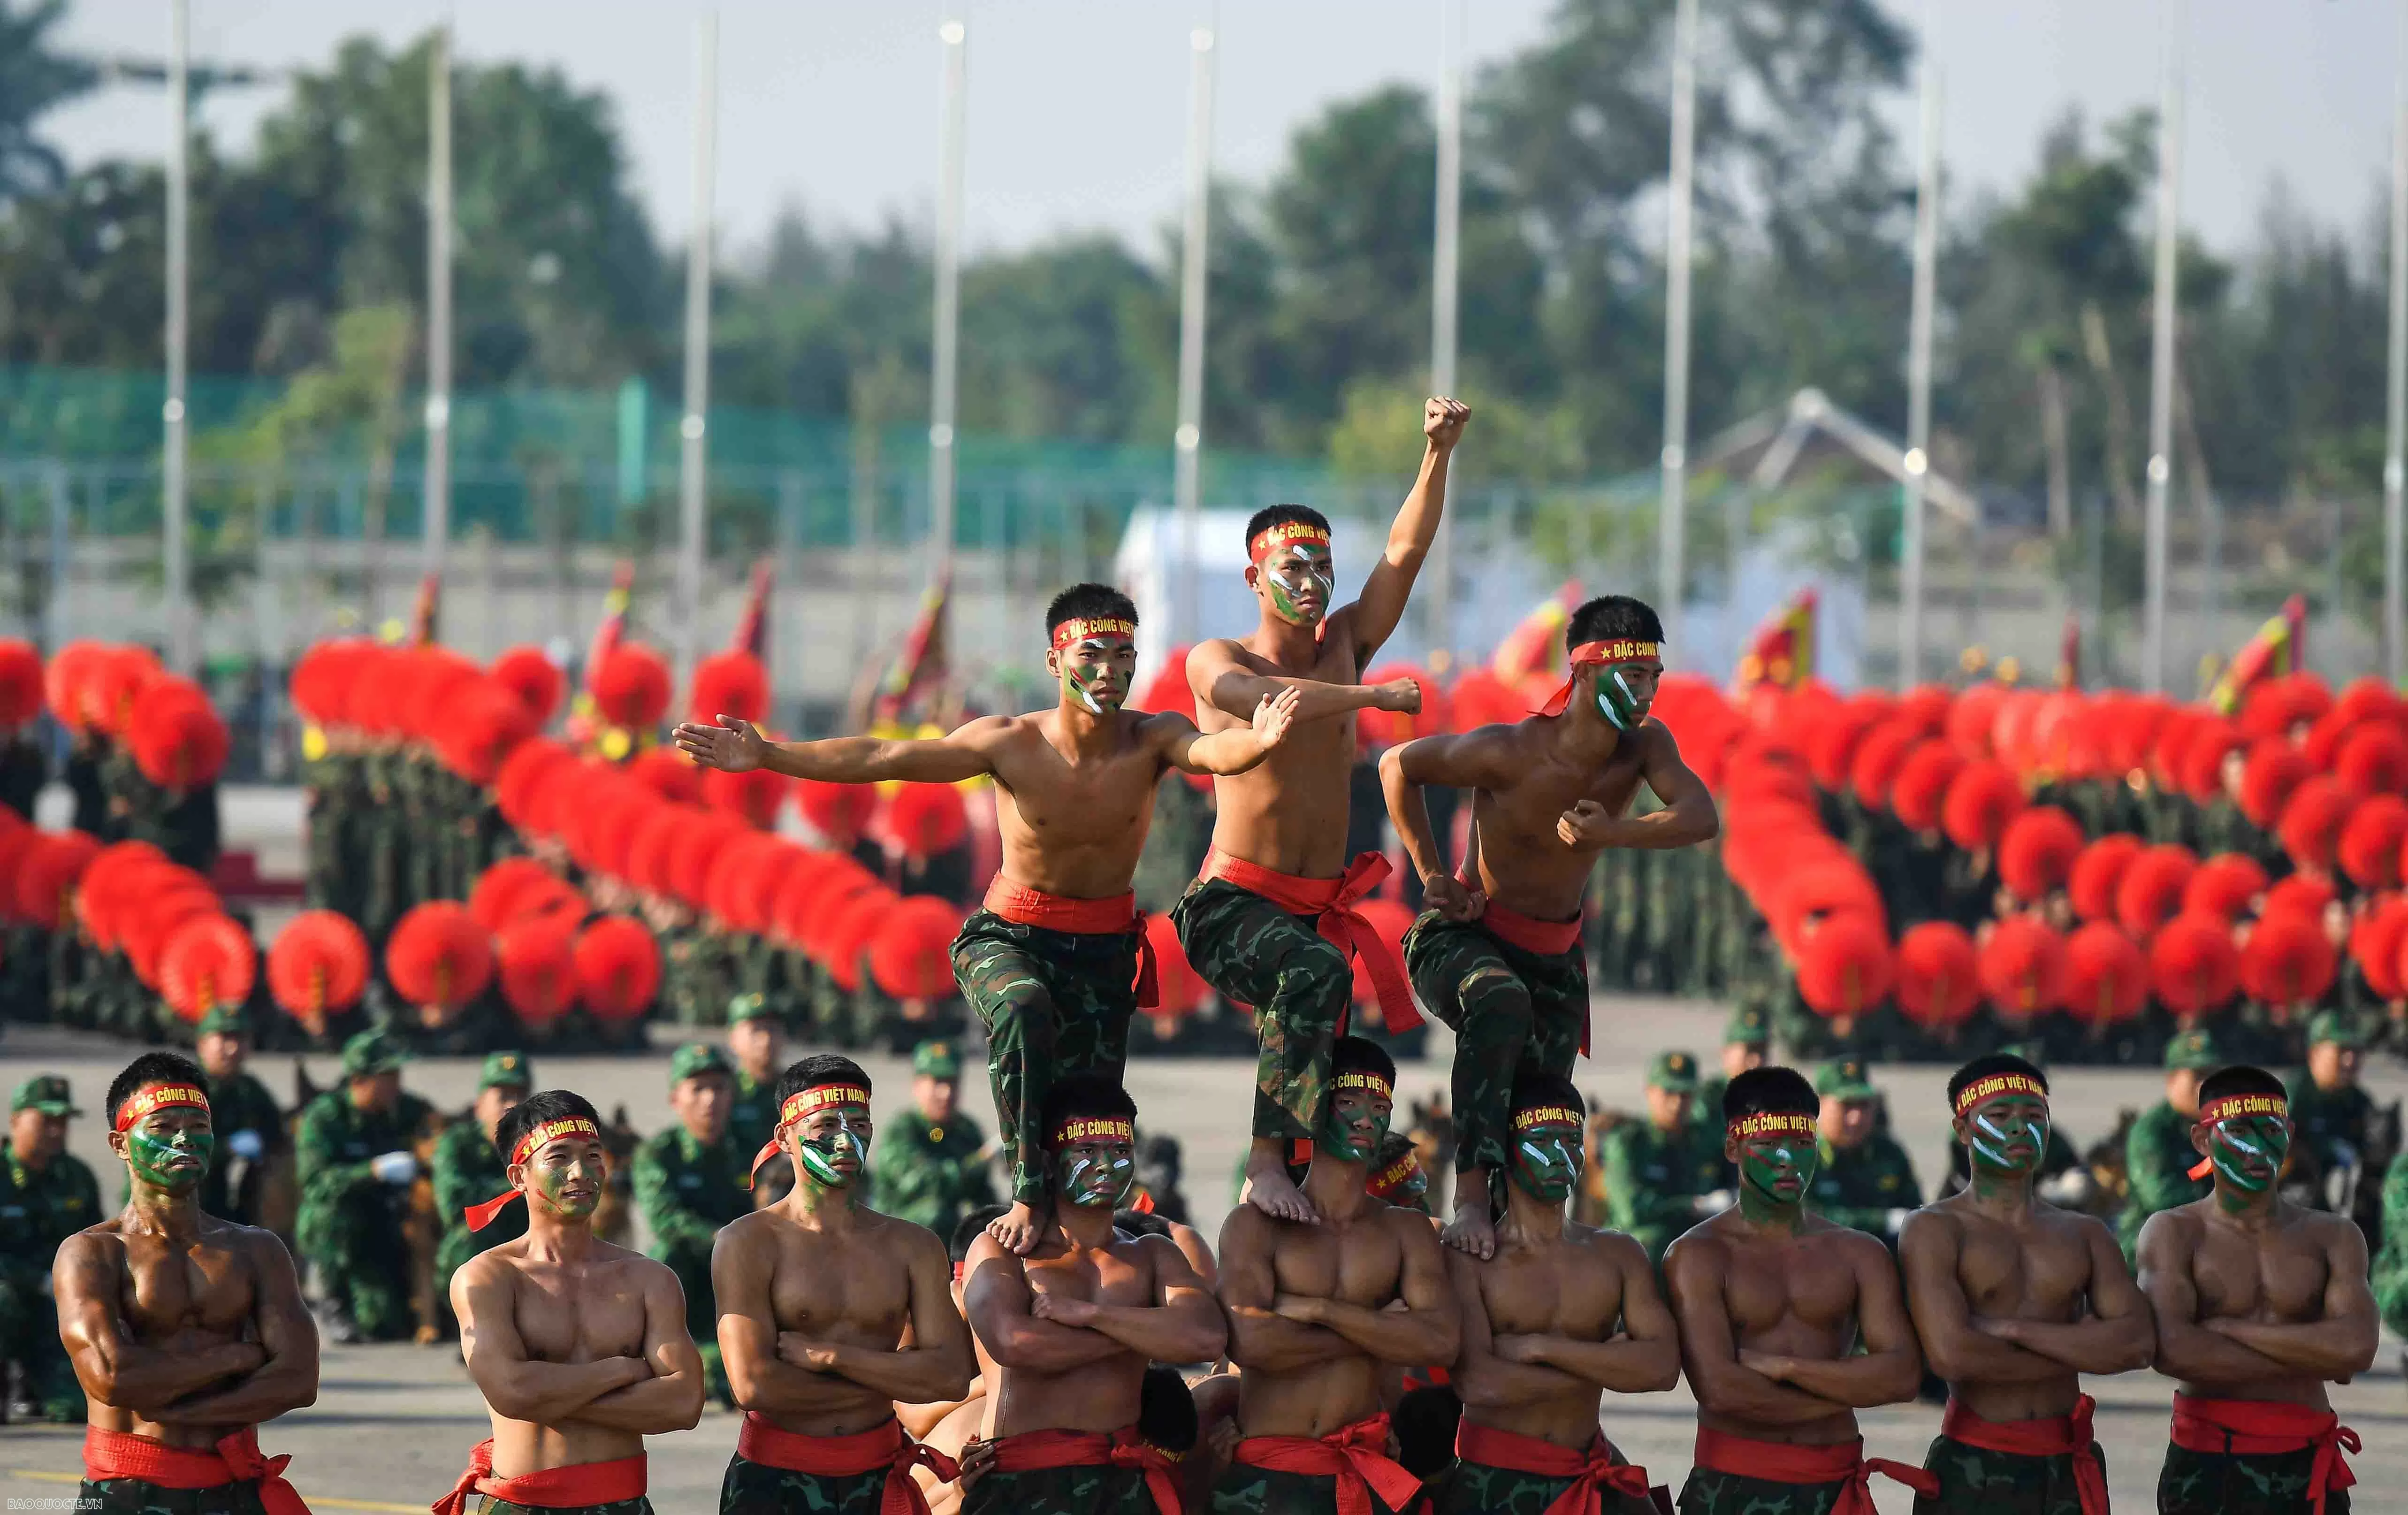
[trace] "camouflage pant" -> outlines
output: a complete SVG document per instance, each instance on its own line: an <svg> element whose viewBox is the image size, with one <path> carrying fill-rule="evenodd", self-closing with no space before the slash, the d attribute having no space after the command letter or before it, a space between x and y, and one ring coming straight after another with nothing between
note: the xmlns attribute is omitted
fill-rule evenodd
<svg viewBox="0 0 2408 1515"><path fill-rule="evenodd" d="M1136 1009L1137 935L1133 932L1069 933L1013 923L983 910L970 915L951 947L956 981L986 1029L993 1091L1003 1137L1013 1148L1013 1199L1034 1204L1048 1192L1042 1152L1041 1110L1053 1078L1067 1073L1101 1072L1119 1081L1127 1059L1129 1024Z"/></svg>
<svg viewBox="0 0 2408 1515"><path fill-rule="evenodd" d="M1937 1497L1916 1495L1914 1515L2083 1515L2072 1455L2033 1456L2000 1452L1974 1447L1946 1436L1934 1438L1923 1466L1940 1479L1941 1492ZM2104 1469L2104 1456L2094 1441L2093 1451Z"/></svg>
<svg viewBox="0 0 2408 1515"><path fill-rule="evenodd" d="M738 1455L732 1456L724 1478L719 1508L721 1515L878 1515L887 1473L883 1468L848 1478L829 1478L757 1464Z"/></svg>
<svg viewBox="0 0 2408 1515"><path fill-rule="evenodd" d="M962 1515L1155 1515L1155 1503L1141 1469L1111 1465L1078 1466L983 1475L967 1493L961 1506Z"/></svg>
<svg viewBox="0 0 2408 1515"><path fill-rule="evenodd" d="M1425 1005L1457 1034L1451 1086L1462 1164L1499 1170L1508 1162L1511 1090L1517 1076L1539 1073L1570 1076L1589 1010L1585 952L1578 946L1559 955L1541 956L1503 942L1475 923L1449 923L1432 911L1420 916L1404 939L1404 957L1415 991Z"/></svg>
<svg viewBox="0 0 2408 1515"><path fill-rule="evenodd" d="M1828 1515L1850 1485L1845 1479L1817 1484L1789 1483L1695 1467L1682 1490L1676 1506L1679 1515Z"/></svg>
<svg viewBox="0 0 2408 1515"><path fill-rule="evenodd" d="M1553 1478L1459 1460L1446 1476L1430 1483L1432 1515L1541 1515L1572 1482L1570 1479ZM1602 1500L1600 1515L1653 1515L1655 1506L1647 1499L1626 1495L1608 1488L1598 1490ZM1626 1461L1616 1455L1617 1465Z"/></svg>
<svg viewBox="0 0 2408 1515"><path fill-rule="evenodd" d="M1350 960L1340 949L1318 934L1313 917L1292 916L1268 900L1222 879L1195 884L1171 911L1183 950L1197 972L1225 998L1254 1008L1259 1044L1257 1082L1251 1133L1254 1136L1312 1140L1321 1125L1329 1077L1332 1044L1352 999L1353 974Z"/></svg>
<svg viewBox="0 0 2408 1515"><path fill-rule="evenodd" d="M1338 1515L1337 1479L1334 1476L1284 1473L1235 1463L1224 1474L1211 1493L1211 1515ZM1426 1496L1414 1497L1404 1511L1392 1511L1374 1491L1367 1493L1369 1508L1380 1515L1426 1515L1431 1504Z"/></svg>
<svg viewBox="0 0 2408 1515"><path fill-rule="evenodd" d="M316 1267L325 1298L347 1313L368 1340L399 1340L412 1334L416 1325L407 1274L409 1249L382 1186L363 1185L335 1199L303 1202L295 1219L297 1248L303 1259Z"/></svg>
<svg viewBox="0 0 2408 1515"><path fill-rule="evenodd" d="M2170 1444L2158 1481L2157 1508L2161 1515L2303 1515L2310 1508L2310 1476L2315 1454L2313 1449L2280 1454L2245 1455L2199 1452ZM2325 1515L2350 1515L2350 1493L2336 1490L2326 1495Z"/></svg>
<svg viewBox="0 0 2408 1515"><path fill-rule="evenodd" d="M526 1506L484 1494L474 1515L653 1515L649 1500L643 1497L582 1507Z"/></svg>
<svg viewBox="0 0 2408 1515"><path fill-rule="evenodd" d="M80 1422L86 1418L86 1398L59 1337L55 1304L39 1289L39 1279L29 1273L0 1281L0 1387L5 1387L9 1364L13 1362L23 1370L25 1393L44 1419L62 1423Z"/></svg>
<svg viewBox="0 0 2408 1515"><path fill-rule="evenodd" d="M172 1490L136 1479L116 1479L94 1482L88 1479L80 1484L74 1508L81 1515L265 1515L256 1481L238 1481L201 1490Z"/></svg>

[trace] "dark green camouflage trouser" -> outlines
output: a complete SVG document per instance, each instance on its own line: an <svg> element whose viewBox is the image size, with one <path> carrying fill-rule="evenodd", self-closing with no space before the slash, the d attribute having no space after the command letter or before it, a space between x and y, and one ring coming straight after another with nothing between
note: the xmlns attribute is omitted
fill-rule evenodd
<svg viewBox="0 0 2408 1515"><path fill-rule="evenodd" d="M1139 932L1069 933L1010 922L982 910L968 916L951 949L957 985L986 1028L990 1074L1001 1133L1013 1151L1013 1199L1035 1204L1048 1192L1040 1125L1043 1104L1053 1079L1064 1074L1100 1071L1118 1082L1126 1062L1130 1022L1135 1012Z"/></svg>
<svg viewBox="0 0 2408 1515"><path fill-rule="evenodd" d="M86 1479L80 1485L74 1508L79 1515L265 1515L256 1481L238 1481L201 1490L172 1490L136 1479L116 1479L96 1482Z"/></svg>
<svg viewBox="0 0 2408 1515"><path fill-rule="evenodd" d="M1218 1481L1211 1493L1211 1515L1337 1515L1337 1479L1332 1476L1286 1473L1234 1463ZM1371 1508L1380 1515L1412 1515L1430 1509L1427 1497L1415 1497L1403 1511L1392 1510L1373 1490L1367 1494Z"/></svg>
<svg viewBox="0 0 2408 1515"><path fill-rule="evenodd" d="M1502 941L1476 923L1452 923L1431 911L1421 916L1404 939L1404 957L1414 990L1424 1004L1456 1034L1451 1088L1461 1164L1497 1170L1508 1161L1512 1087L1522 1075L1570 1075L1589 1008L1585 952L1577 945L1565 953L1542 957Z"/></svg>
<svg viewBox="0 0 2408 1515"><path fill-rule="evenodd" d="M1553 1478L1459 1460L1444 1477L1428 1484L1431 1515L1541 1515L1574 1480L1564 1478ZM1610 1488L1600 1488L1601 1515L1654 1515L1655 1507L1649 1500L1627 1495ZM1614 1460L1618 1465L1626 1461L1617 1455Z"/></svg>
<svg viewBox="0 0 2408 1515"><path fill-rule="evenodd" d="M739 1455L732 1456L724 1479L719 1508L721 1515L877 1515L888 1472L882 1468L847 1478L831 1478L757 1464Z"/></svg>
<svg viewBox="0 0 2408 1515"><path fill-rule="evenodd" d="M2310 1477L2315 1456L2313 1448L2290 1453L2247 1455L2199 1452L2170 1444L2159 1479L2157 1508L2161 1515L2304 1515L2310 1508ZM2351 1493L2336 1490L2327 1494L2324 1515L2350 1515Z"/></svg>
<svg viewBox="0 0 2408 1515"><path fill-rule="evenodd" d="M1916 1495L1914 1515L2083 1515L2072 1455L2033 1456L1994 1451L1941 1436L1933 1440L1923 1465L1941 1480L1939 1496ZM2104 1469L2104 1456L2094 1441L2093 1451Z"/></svg>
<svg viewBox="0 0 2408 1515"><path fill-rule="evenodd" d="M1844 1479L1817 1484L1789 1483L1698 1468L1692 1470L1675 1506L1680 1515L1828 1515L1850 1484Z"/></svg>
<svg viewBox="0 0 2408 1515"><path fill-rule="evenodd" d="M527 1506L484 1494L473 1515L652 1515L652 1510L646 1497L580 1507Z"/></svg>
<svg viewBox="0 0 2408 1515"><path fill-rule="evenodd" d="M985 1474L967 1492L961 1507L962 1515L1155 1515L1155 1504L1142 1469L1105 1464Z"/></svg>
<svg viewBox="0 0 2408 1515"><path fill-rule="evenodd" d="M1254 1008L1259 1043L1257 1083L1251 1132L1254 1136L1311 1140L1320 1129L1330 1072L1332 1044L1353 996L1353 969L1346 953L1319 934L1313 916L1293 916L1260 895L1218 879L1194 884L1171 912L1183 950L1197 972L1225 998Z"/></svg>

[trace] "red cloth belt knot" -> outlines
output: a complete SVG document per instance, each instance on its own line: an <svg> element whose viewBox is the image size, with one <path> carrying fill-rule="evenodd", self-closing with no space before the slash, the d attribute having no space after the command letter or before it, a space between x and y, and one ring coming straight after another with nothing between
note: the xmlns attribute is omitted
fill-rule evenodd
<svg viewBox="0 0 2408 1515"><path fill-rule="evenodd" d="M950 1483L960 1476L954 1460L910 1438L897 1421L889 1421L867 1431L848 1436L821 1436L785 1431L749 1410L742 1419L737 1449L738 1455L758 1464L829 1479L849 1479L883 1469L887 1472L879 1505L880 1515L928 1515L927 1499L910 1472L915 1465L929 1468L940 1482Z"/></svg>
<svg viewBox="0 0 2408 1515"><path fill-rule="evenodd" d="M648 1489L647 1460L642 1452L626 1458L537 1470L508 1479L493 1478L493 1440L489 1438L473 1448L467 1467L453 1489L431 1507L434 1515L465 1515L471 1493L482 1493L498 1500L534 1508L572 1508L643 1498Z"/></svg>
<svg viewBox="0 0 2408 1515"><path fill-rule="evenodd" d="M1357 856L1340 877L1333 879L1308 878L1283 873L1253 862L1226 855L1216 848L1210 852L1198 877L1206 881L1221 880L1260 896L1291 915L1317 916L1317 932L1351 959L1360 958L1367 970L1388 1032L1398 1035L1420 1024L1398 947L1382 937L1375 927L1355 908L1393 871L1385 855L1368 851Z"/></svg>
<svg viewBox="0 0 2408 1515"><path fill-rule="evenodd" d="M1248 1437L1236 1444L1234 1463L1277 1472L1334 1479L1337 1515L1372 1515L1371 1493L1391 1511L1404 1511L1421 1489L1421 1480L1386 1455L1391 1422L1384 1412L1350 1424L1322 1437L1278 1436Z"/></svg>
<svg viewBox="0 0 2408 1515"><path fill-rule="evenodd" d="M2071 1456L2082 1515L2109 1515L2108 1488L2095 1445L2093 1423L2095 1400L2084 1393L2068 1416L2003 1422L1986 1421L1951 1397L1944 1412L1941 1435L1970 1446L2007 1455L2033 1457Z"/></svg>
<svg viewBox="0 0 2408 1515"><path fill-rule="evenodd" d="M2310 1509L2323 1515L2329 1492L2350 1488L2357 1480L2342 1453L2363 1450L2355 1430L2340 1425L2336 1413L2288 1403L2194 1397L2177 1393L2173 1401L2171 1437L2173 1444L2197 1452L2250 1456L2293 1453L2314 1448L2315 1454L2310 1476Z"/></svg>
<svg viewBox="0 0 2408 1515"><path fill-rule="evenodd" d="M991 883L981 908L1007 921L1070 934L1137 933L1139 960L1135 987L1138 1007L1150 1010L1159 1003L1157 961L1151 938L1144 931L1145 913L1136 908L1133 893L1091 900L1058 896L1010 881L999 874Z"/></svg>
<svg viewBox="0 0 2408 1515"><path fill-rule="evenodd" d="M1455 1449L1459 1460L1544 1478L1573 1479L1541 1515L1600 1515L1605 1488L1643 1502L1650 1498L1650 1483L1643 1468L1613 1462L1612 1449L1600 1433L1584 1451L1576 1451L1539 1438L1464 1421L1459 1422Z"/></svg>
<svg viewBox="0 0 2408 1515"><path fill-rule="evenodd" d="M1692 1459L1698 1469L1770 1481L1800 1484L1846 1483L1829 1515L1878 1515L1869 1486L1871 1475L1879 1474L1932 1498L1942 1492L1938 1477L1921 1468L1888 1459L1864 1457L1862 1437L1818 1447L1768 1442L1699 1427Z"/></svg>
<svg viewBox="0 0 2408 1515"><path fill-rule="evenodd" d="M239 1482L256 1482L263 1506L269 1515L310 1515L296 1489L281 1476L291 1461L290 1453L265 1458L259 1450L256 1426L245 1427L220 1439L211 1450L176 1448L149 1437L88 1426L84 1443L85 1478L93 1482L122 1479L140 1480L166 1490L201 1490Z"/></svg>
<svg viewBox="0 0 2408 1515"><path fill-rule="evenodd" d="M1179 1465L1168 1452L1139 1440L1136 1426L1125 1426L1117 1431L1025 1431L1014 1436L998 1436L987 1443L996 1473L1040 1473L1054 1467L1131 1467L1144 1469L1146 1493L1154 1495L1154 1508L1164 1515L1179 1515Z"/></svg>

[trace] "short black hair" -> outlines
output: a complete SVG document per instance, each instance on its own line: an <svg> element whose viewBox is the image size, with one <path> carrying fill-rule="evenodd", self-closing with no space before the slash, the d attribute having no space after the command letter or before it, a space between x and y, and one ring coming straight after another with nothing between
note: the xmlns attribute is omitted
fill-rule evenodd
<svg viewBox="0 0 2408 1515"><path fill-rule="evenodd" d="M1245 527L1243 541L1250 545L1262 531L1271 527L1291 523L1304 524L1326 532L1330 529L1330 522L1323 513L1310 507L1294 503L1279 503L1256 511L1250 518Z"/></svg>
<svg viewBox="0 0 2408 1515"><path fill-rule="evenodd" d="M594 1122L598 1131L603 1123L594 1106L581 1095L564 1089L534 1091L497 1120L494 1143L496 1151L507 1164L520 1137L530 1128L557 1119L582 1118Z"/></svg>
<svg viewBox="0 0 2408 1515"><path fill-rule="evenodd" d="M1723 1095L1722 1111L1726 1123L1754 1114L1802 1115L1812 1118L1818 1115L1821 1103L1811 1083L1793 1068L1768 1065L1741 1073L1731 1079Z"/></svg>
<svg viewBox="0 0 2408 1515"><path fill-rule="evenodd" d="M1142 1442L1178 1457L1194 1449L1200 1435L1200 1423L1192 1392L1182 1375L1173 1365L1150 1364L1141 1376L1140 1402L1136 1429Z"/></svg>
<svg viewBox="0 0 2408 1515"><path fill-rule="evenodd" d="M1050 1149L1053 1133L1066 1118L1085 1117L1118 1118L1134 1121L1137 1114L1135 1103L1115 1077L1091 1071L1060 1077L1050 1088L1041 1105L1041 1140Z"/></svg>
<svg viewBox="0 0 2408 1515"><path fill-rule="evenodd" d="M1333 1076L1350 1073L1368 1073L1376 1075L1394 1090L1397 1081L1396 1064L1390 1054L1377 1043L1357 1035L1346 1035L1336 1038L1332 1047L1331 1072Z"/></svg>
<svg viewBox="0 0 2408 1515"><path fill-rule="evenodd" d="M1114 1213L1114 1225L1116 1230L1133 1237L1149 1236L1170 1237L1169 1221L1153 1212L1124 1208Z"/></svg>
<svg viewBox="0 0 2408 1515"><path fill-rule="evenodd" d="M975 1208L964 1215L954 1227L948 1242L949 1258L957 1266L966 1262L968 1251L992 1222L1009 1213L1009 1207L1001 1205L990 1205Z"/></svg>
<svg viewBox="0 0 2408 1515"><path fill-rule="evenodd" d="M1139 620L1137 608L1130 597L1110 584L1089 582L1071 585L1056 594L1049 603L1046 613L1046 628L1049 634L1065 620L1079 618L1125 619L1133 625Z"/></svg>
<svg viewBox="0 0 2408 1515"><path fill-rule="evenodd" d="M2044 1073L2024 1058L2005 1052L1995 1052L1978 1057L1965 1063L1950 1079L1946 1090L1949 1106L1953 1110L1959 1095L1965 1088L1984 1078L2000 1075L2019 1075L2036 1080L2045 1094L2049 1087Z"/></svg>
<svg viewBox="0 0 2408 1515"><path fill-rule="evenodd" d="M834 1083L854 1084L867 1092L873 1088L866 1072L853 1060L836 1054L816 1054L791 1063L781 1075L776 1091L777 1104L782 1108L785 1100L805 1089Z"/></svg>
<svg viewBox="0 0 2408 1515"><path fill-rule="evenodd" d="M1662 624L1656 612L1645 603L1630 596L1610 595L1592 599L1577 608L1567 622L1565 639L1567 649L1592 641L1627 640L1660 642L1663 639Z"/></svg>
<svg viewBox="0 0 2408 1515"><path fill-rule="evenodd" d="M1429 1479L1442 1472L1455 1458L1455 1439L1462 1413L1462 1403L1452 1387L1445 1385L1426 1385L1410 1390L1401 1396L1392 1418L1392 1428L1398 1446L1400 1464L1416 1478Z"/></svg>
<svg viewBox="0 0 2408 1515"><path fill-rule="evenodd" d="M2202 1106L2215 1100L2234 1096L2269 1095L2278 1099L2287 1099L2287 1091L2282 1081L2272 1074L2253 1065L2232 1064L2216 1070L2203 1080L2199 1089L2199 1100Z"/></svg>
<svg viewBox="0 0 2408 1515"><path fill-rule="evenodd" d="M1408 1153L1419 1154L1417 1147L1411 1134L1392 1130L1383 1136L1375 1152L1371 1167L1376 1173Z"/></svg>
<svg viewBox="0 0 2408 1515"><path fill-rule="evenodd" d="M1586 1111L1585 1100L1569 1076L1543 1073L1531 1073L1516 1077L1511 1091L1509 1114L1541 1106L1561 1104L1585 1117Z"/></svg>
<svg viewBox="0 0 2408 1515"><path fill-rule="evenodd" d="M137 1057L110 1083L105 1103L112 1130L124 1103L142 1089L154 1084L186 1084L206 1089L205 1075L196 1063L179 1053L152 1050Z"/></svg>

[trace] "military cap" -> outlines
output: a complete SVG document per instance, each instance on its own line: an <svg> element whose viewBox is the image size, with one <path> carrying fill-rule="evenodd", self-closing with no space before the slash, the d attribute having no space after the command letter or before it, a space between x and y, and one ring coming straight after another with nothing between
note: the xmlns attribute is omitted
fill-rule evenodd
<svg viewBox="0 0 2408 1515"><path fill-rule="evenodd" d="M2208 1071L2222 1066L2227 1060L2210 1032L2202 1028L2184 1032L2172 1038L2166 1046L2163 1061L2167 1070L2188 1070Z"/></svg>
<svg viewBox="0 0 2408 1515"><path fill-rule="evenodd" d="M31 1108L50 1116L66 1117L82 1115L82 1111L73 1105L69 1082L65 1077L54 1075L38 1075L28 1078L19 1085L13 1093L10 1107L11 1114Z"/></svg>
<svg viewBox="0 0 2408 1515"><path fill-rule="evenodd" d="M719 1046L705 1043L691 1043L680 1047L673 1055L670 1064L670 1082L674 1085L691 1077L713 1073L733 1077L733 1067L727 1056Z"/></svg>
<svg viewBox="0 0 2408 1515"><path fill-rule="evenodd" d="M732 998L727 1008L726 1020L730 1026L752 1019L776 1019L776 1013L762 994L756 992L740 994Z"/></svg>
<svg viewBox="0 0 2408 1515"><path fill-rule="evenodd" d="M913 1074L945 1079L958 1079L961 1075L961 1062L953 1044L947 1040L933 1040L921 1043L914 1050L911 1063Z"/></svg>
<svg viewBox="0 0 2408 1515"><path fill-rule="evenodd" d="M1857 1057L1842 1057L1830 1060L1819 1069L1813 1082L1817 1095L1845 1101L1878 1099L1879 1091L1870 1081L1864 1061Z"/></svg>
<svg viewBox="0 0 2408 1515"><path fill-rule="evenodd" d="M1760 1007L1745 1006L1735 1010L1727 1023L1724 1034L1724 1044L1755 1046L1770 1046L1770 1035L1766 1015Z"/></svg>
<svg viewBox="0 0 2408 1515"><path fill-rule="evenodd" d="M1657 1054L1647 1066L1646 1082L1648 1086L1675 1093L1695 1092L1698 1080L1697 1060L1690 1053L1679 1050L1669 1050Z"/></svg>
<svg viewBox="0 0 2408 1515"><path fill-rule="evenodd" d="M2344 1012L2328 1009L2317 1013L2310 1021L2307 1035L2307 1045L2311 1046L2329 1043L2354 1049L2363 1048L2366 1039L2355 1019Z"/></svg>
<svg viewBox="0 0 2408 1515"><path fill-rule="evenodd" d="M210 1009L196 1026L196 1035L203 1036L216 1034L233 1036L243 1036L251 1033L242 1007L220 1005Z"/></svg>
<svg viewBox="0 0 2408 1515"><path fill-rule="evenodd" d="M482 1062L478 1088L480 1092L486 1089L499 1087L532 1089L534 1082L530 1060L520 1050L499 1050L487 1054Z"/></svg>
<svg viewBox="0 0 2408 1515"><path fill-rule="evenodd" d="M372 1030L357 1033L345 1043L341 1055L342 1069L346 1077L357 1077L397 1069L409 1060L408 1050L398 1040L383 1032Z"/></svg>

